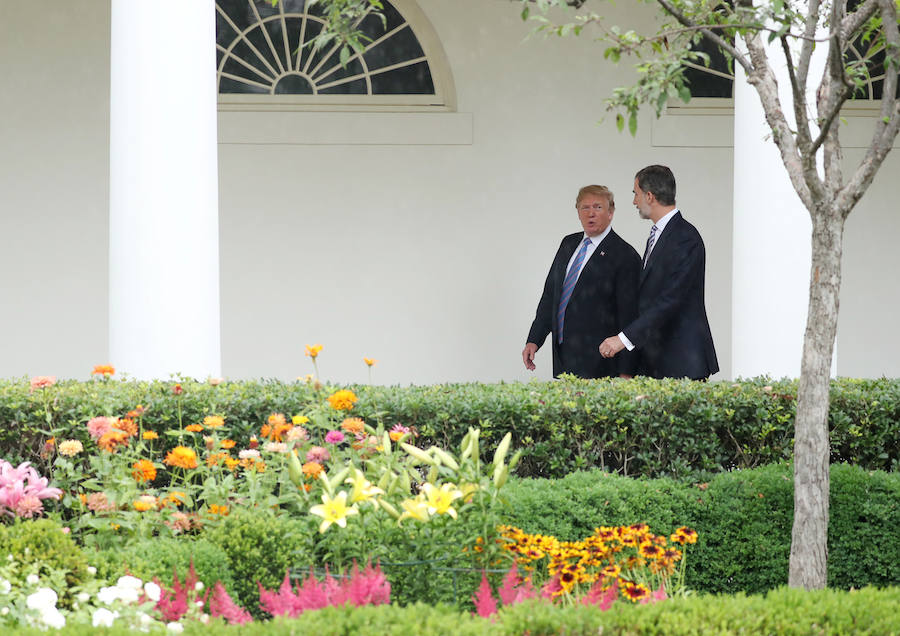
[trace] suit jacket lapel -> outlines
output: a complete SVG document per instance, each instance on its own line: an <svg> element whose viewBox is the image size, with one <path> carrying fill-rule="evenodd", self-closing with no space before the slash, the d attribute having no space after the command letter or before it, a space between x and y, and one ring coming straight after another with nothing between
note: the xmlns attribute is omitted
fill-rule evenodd
<svg viewBox="0 0 900 636"><path fill-rule="evenodd" d="M663 231L656 242L647 260L647 264L641 271L639 284L643 284L644 281L655 261L657 256L660 252L676 229L677 224L681 221L682 217L680 211L672 217L666 225Z"/></svg>

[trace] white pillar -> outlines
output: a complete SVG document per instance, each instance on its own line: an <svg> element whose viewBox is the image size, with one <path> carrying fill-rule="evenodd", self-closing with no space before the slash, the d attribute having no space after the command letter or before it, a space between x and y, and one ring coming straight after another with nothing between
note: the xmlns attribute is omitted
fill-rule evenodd
<svg viewBox="0 0 900 636"><path fill-rule="evenodd" d="M732 305L732 377L749 377L766 374L775 377L799 377L803 341L808 308L809 280L811 265L811 221L808 212L793 188L770 131L756 90L746 82L742 67L735 63L734 112L733 267ZM783 65L774 69L778 80L780 97L786 116L793 127L793 110L787 69ZM815 55L810 73L810 98L814 107L814 91L821 76L822 56ZM770 63L784 62L778 45L769 48Z"/></svg>
<svg viewBox="0 0 900 636"><path fill-rule="evenodd" d="M214 0L112 0L111 5L109 344L110 362L123 372L140 379L164 378L175 372L199 378L221 374L218 251L218 210Z"/></svg>

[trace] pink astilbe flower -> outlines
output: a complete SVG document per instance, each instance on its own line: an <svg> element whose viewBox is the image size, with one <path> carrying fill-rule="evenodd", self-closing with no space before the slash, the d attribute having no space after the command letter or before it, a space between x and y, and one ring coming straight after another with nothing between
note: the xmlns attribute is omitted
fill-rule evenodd
<svg viewBox="0 0 900 636"><path fill-rule="evenodd" d="M557 574L544 585L541 591L541 597L543 598L552 600L562 589L560 582L559 574Z"/></svg>
<svg viewBox="0 0 900 636"><path fill-rule="evenodd" d="M90 419L87 423L88 432L93 440L96 441L106 433L112 430L116 421L116 418L100 416Z"/></svg>
<svg viewBox="0 0 900 636"><path fill-rule="evenodd" d="M189 596L195 591L195 587L199 579L196 573L192 559L191 559L188 573L185 578L184 584L180 582L176 572L173 568L173 582L171 590L164 588L157 579L153 579L161 589L160 600L156 603L156 608L160 613L164 622L176 622L187 612L190 600ZM203 597L195 599L205 604L208 592Z"/></svg>
<svg viewBox="0 0 900 636"><path fill-rule="evenodd" d="M354 563L352 574L348 579L339 581L326 572L325 581L319 581L313 574L312 570L302 583L292 588L288 572L277 591L267 591L258 582L260 593L260 608L274 616L296 617L306 611L348 604L356 606L388 604L390 600L390 584L378 566L374 567L369 563L363 573L359 571L358 566Z"/></svg>
<svg viewBox="0 0 900 636"><path fill-rule="evenodd" d="M49 487L47 478L42 478L29 462L25 462L14 468L10 463L4 460L0 460L0 513L9 516L22 516L29 518L43 510L41 500L46 499L59 499L62 495L62 489Z"/></svg>
<svg viewBox="0 0 900 636"><path fill-rule="evenodd" d="M483 617L489 617L497 612L497 604L492 594L491 589L484 572L483 573L481 583L472 600L475 606L477 615Z"/></svg>
<svg viewBox="0 0 900 636"><path fill-rule="evenodd" d="M665 591L665 587L663 583L661 583L659 588L652 592L650 596L646 597L640 601L640 604L654 604L658 602L666 600L668 598Z"/></svg>
<svg viewBox="0 0 900 636"><path fill-rule="evenodd" d="M230 624L243 624L252 622L252 616L244 609L235 603L230 597L221 582L217 582L213 588L209 598L209 608L211 617L222 617Z"/></svg>
<svg viewBox="0 0 900 636"><path fill-rule="evenodd" d="M360 607L368 605L379 605L389 603L391 587L389 582L381 570L379 565L373 568L370 561L363 572L360 572L355 560L351 576L342 586L338 596L334 600L333 604L338 605L346 602L355 607Z"/></svg>
<svg viewBox="0 0 900 636"><path fill-rule="evenodd" d="M509 571L504 578L500 588L497 591L503 606L512 605L537 596L537 592L531 584L530 579L522 579L518 576L517 565L514 562Z"/></svg>
<svg viewBox="0 0 900 636"><path fill-rule="evenodd" d="M603 611L608 611L618 597L618 583L615 579L610 587L603 589L602 580L598 580L592 587L588 593L581 599L581 603L585 605L596 605Z"/></svg>

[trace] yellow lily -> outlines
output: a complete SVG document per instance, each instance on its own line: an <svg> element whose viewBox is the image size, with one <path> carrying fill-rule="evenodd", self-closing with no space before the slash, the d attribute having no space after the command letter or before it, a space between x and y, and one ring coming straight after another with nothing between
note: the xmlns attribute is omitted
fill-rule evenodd
<svg viewBox="0 0 900 636"><path fill-rule="evenodd" d="M462 497L463 493L452 483L443 484L440 488L430 483L426 483L423 487L423 491L425 495L429 514L448 514L455 519L457 518L457 512L452 506L452 502L456 499Z"/></svg>
<svg viewBox="0 0 900 636"><path fill-rule="evenodd" d="M336 497L332 498L326 493L322 495L322 504L314 506L310 508L310 513L322 517L323 521L319 528L319 532L323 533L334 523L343 528L346 526L348 516L358 514L358 510L353 506L348 507L346 504L347 500L347 493L342 491Z"/></svg>
<svg viewBox="0 0 900 636"><path fill-rule="evenodd" d="M364 502L379 494L385 494L382 489L370 483L365 477L364 473L360 469L355 469L354 477L346 479L344 483L350 483L353 487L350 497L351 503L355 503L360 501Z"/></svg>
<svg viewBox="0 0 900 636"><path fill-rule="evenodd" d="M427 522L429 519L429 508L427 502L419 498L414 499L408 499L402 502L401 505L404 510L397 522L400 522L406 518L412 518L420 521Z"/></svg>

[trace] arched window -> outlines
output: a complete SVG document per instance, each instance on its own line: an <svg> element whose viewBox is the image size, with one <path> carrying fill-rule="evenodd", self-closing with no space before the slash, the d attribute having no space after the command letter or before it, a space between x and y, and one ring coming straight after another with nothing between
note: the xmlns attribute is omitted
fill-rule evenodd
<svg viewBox="0 0 900 636"><path fill-rule="evenodd" d="M340 46L331 44L315 51L310 43L322 30L324 23L317 4L307 11L305 0L280 0L274 8L269 0L216 0L217 54L217 78L220 103L266 106L279 105L300 105L398 106L452 110L455 106L453 83L442 47L427 19L413 0L384 1L384 20L370 12L357 23L357 28L369 38L362 53L352 53L345 67L339 59Z"/></svg>

